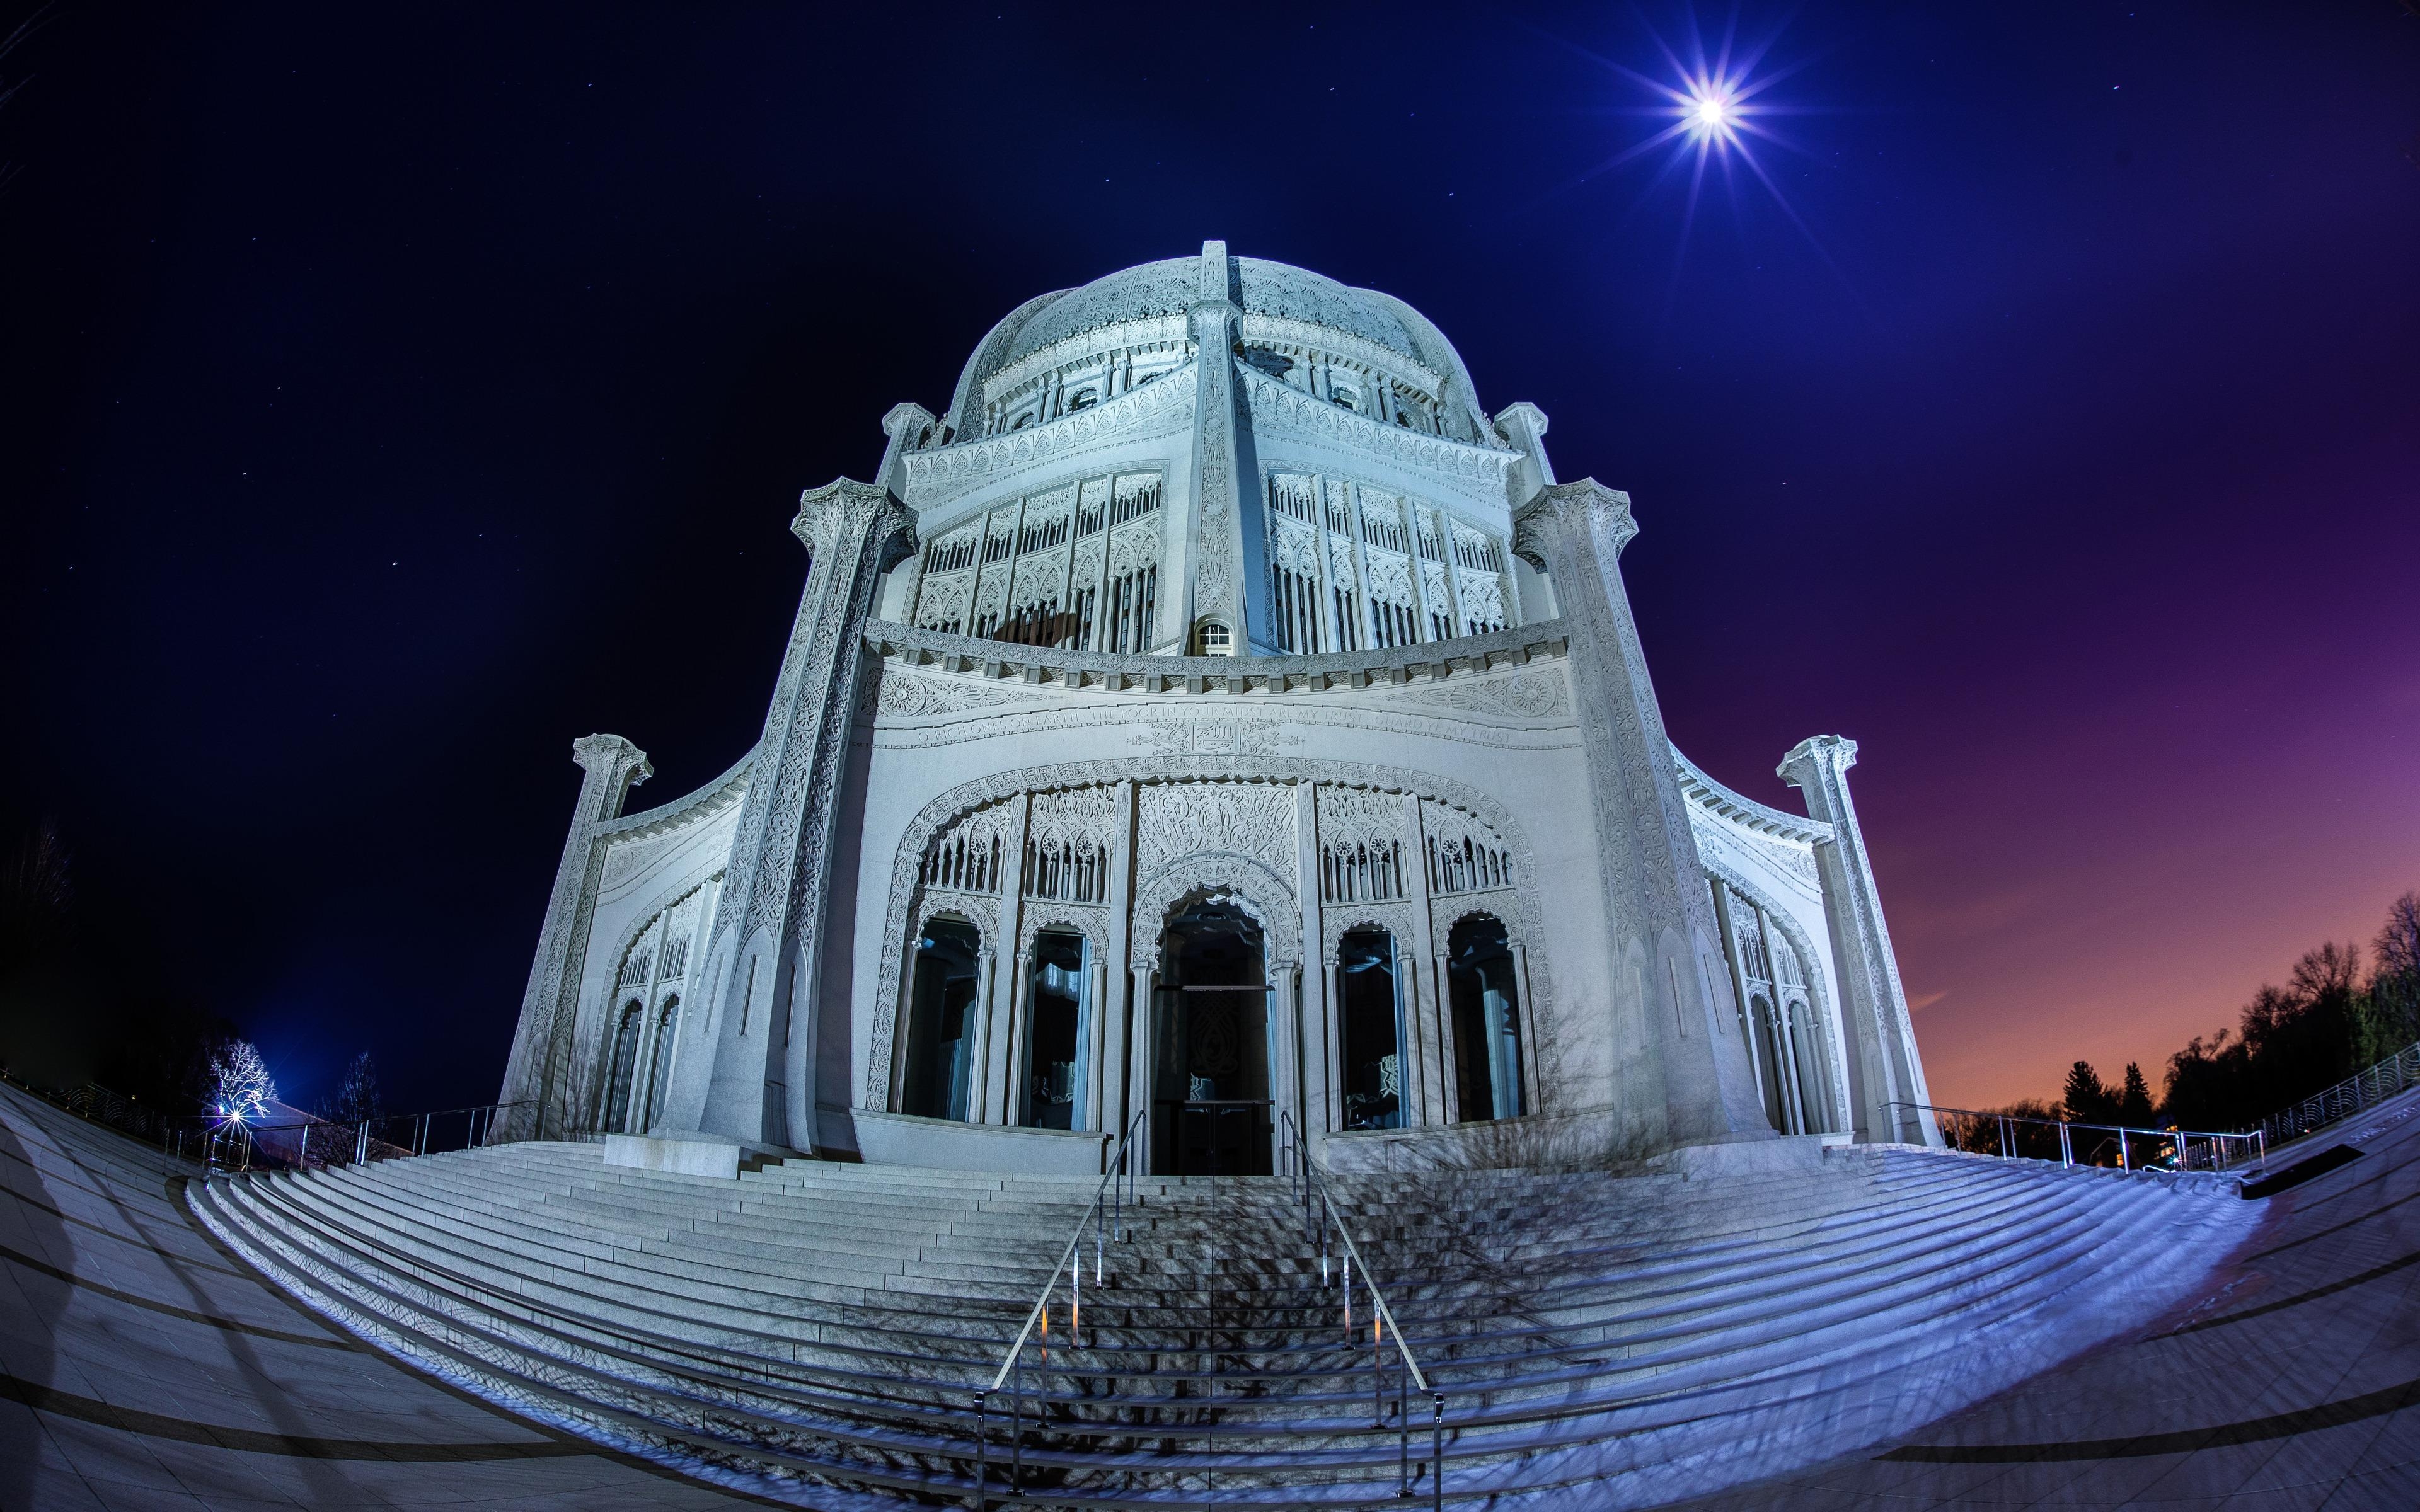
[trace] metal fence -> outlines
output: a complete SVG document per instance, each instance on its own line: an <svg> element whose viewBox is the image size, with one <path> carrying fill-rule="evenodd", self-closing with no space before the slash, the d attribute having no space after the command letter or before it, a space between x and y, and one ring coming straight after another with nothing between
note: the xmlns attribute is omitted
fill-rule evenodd
<svg viewBox="0 0 2420 1512"><path fill-rule="evenodd" d="M1950 1148L2014 1159L2055 1160L2065 1166L2111 1165L2121 1170L2153 1169L2226 1172L2248 1166L2257 1169L2265 1160L2266 1142L2262 1133L2228 1133L2108 1125L1907 1103L1889 1104L1931 1114Z"/></svg>
<svg viewBox="0 0 2420 1512"><path fill-rule="evenodd" d="M2415 1043L2288 1109L2272 1114L2260 1124L2259 1134L2268 1143L2282 1144L2353 1116L2420 1083L2420 1043Z"/></svg>
<svg viewBox="0 0 2420 1512"><path fill-rule="evenodd" d="M515 1102L340 1122L304 1116L267 1121L213 1119L203 1150L204 1177L262 1169L307 1170L459 1150L504 1141L497 1138L505 1110L527 1104Z"/></svg>

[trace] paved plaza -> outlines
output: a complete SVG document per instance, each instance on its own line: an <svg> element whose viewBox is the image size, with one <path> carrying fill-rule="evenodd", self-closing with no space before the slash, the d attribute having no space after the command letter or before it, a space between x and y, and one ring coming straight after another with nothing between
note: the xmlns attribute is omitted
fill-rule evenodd
<svg viewBox="0 0 2420 1512"><path fill-rule="evenodd" d="M578 1509L703 1508L753 1504L509 1415L419 1375L330 1328L274 1291L191 1225L174 1191L173 1161L8 1088L0 1088L0 1509L213 1509L481 1506Z"/></svg>

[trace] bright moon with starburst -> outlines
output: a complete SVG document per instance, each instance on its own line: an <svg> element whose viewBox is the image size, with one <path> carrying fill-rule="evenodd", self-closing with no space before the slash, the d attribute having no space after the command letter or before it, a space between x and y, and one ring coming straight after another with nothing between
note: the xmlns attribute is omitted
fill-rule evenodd
<svg viewBox="0 0 2420 1512"><path fill-rule="evenodd" d="M1675 177L1686 180L1678 228L1681 246L1685 249L1710 174L1726 193L1735 196L1744 178L1753 178L1783 214L1812 240L1812 233L1790 204L1762 159L1768 150L1805 151L1774 129L1776 116L1810 113L1806 105L1777 103L1765 93L1798 67L1768 67L1765 57L1774 39L1743 47L1729 30L1711 50L1693 29L1678 48L1649 33L1664 67L1653 74L1585 49L1575 49L1646 94L1653 103L1609 107L1604 114L1661 119L1662 127L1621 148L1577 176L1582 183L1665 149L1645 193Z"/></svg>

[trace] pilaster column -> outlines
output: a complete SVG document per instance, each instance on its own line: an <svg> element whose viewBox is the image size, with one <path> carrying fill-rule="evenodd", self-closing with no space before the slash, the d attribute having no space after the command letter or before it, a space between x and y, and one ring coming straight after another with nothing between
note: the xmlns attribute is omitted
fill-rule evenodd
<svg viewBox="0 0 2420 1512"><path fill-rule="evenodd" d="M1450 1007L1450 982L1448 958L1441 949L1430 955L1432 990L1435 1004L1436 1059L1435 1095L1439 1111L1438 1123L1452 1123L1462 1119L1455 1032Z"/></svg>
<svg viewBox="0 0 2420 1512"><path fill-rule="evenodd" d="M1834 838L1814 846L1840 989L1841 1015L1848 1031L1853 1128L1861 1140L1940 1145L1940 1134L1931 1117L1909 1104L1929 1103L1929 1094L1870 862L1844 775L1856 760L1856 742L1835 734L1804 740L1785 756L1776 773L1805 794L1809 815L1832 826Z"/></svg>
<svg viewBox="0 0 2420 1512"><path fill-rule="evenodd" d="M807 580L751 771L711 946L700 979L709 985L696 1032L713 1053L683 1057L663 1121L666 1132L752 1146L813 1149L821 1035L817 1020L827 962L825 934L832 841L864 657L862 634L882 573L915 548L914 515L882 487L845 479L803 493L791 529L810 553Z"/></svg>
<svg viewBox="0 0 2420 1512"><path fill-rule="evenodd" d="M938 418L915 402L904 402L893 407L882 419L887 440L881 468L876 476L878 485L903 500L907 489L906 458L926 427L939 424ZM877 615L903 623L913 623L924 563L922 551L911 552L906 570L898 574L892 590L874 610Z"/></svg>
<svg viewBox="0 0 2420 1512"><path fill-rule="evenodd" d="M1514 550L1550 577L1569 626L1572 677L1587 772L1588 808L1577 819L1589 826L1598 862L1603 927L1598 961L1568 974L1576 998L1572 1023L1616 1022L1647 1051L1617 1072L1610 1101L1625 1110L1661 1109L1663 1128L1640 1131L1671 1146L1770 1137L1730 1000L1711 899L1619 565L1620 553L1637 532L1626 496L1590 480L1542 488L1516 515ZM1646 969L1632 973L1622 964L1640 956ZM1615 999L1613 983L1630 983Z"/></svg>
<svg viewBox="0 0 2420 1512"><path fill-rule="evenodd" d="M1515 939L1509 942L1518 996L1516 1026L1518 1033L1523 1081L1521 1109L1524 1114L1552 1111L1545 1106L1545 1096L1540 1068L1541 1064L1529 968L1524 941Z"/></svg>
<svg viewBox="0 0 2420 1512"><path fill-rule="evenodd" d="M1322 1117L1325 1132L1340 1132L1343 1129L1344 1091L1342 1082L1341 1033L1341 970L1339 959L1330 954L1325 960L1326 1004L1325 1020L1325 1084L1322 1093Z"/></svg>
<svg viewBox="0 0 2420 1512"><path fill-rule="evenodd" d="M988 943L979 949L977 965L977 1020L969 1052L970 1062L970 1085L968 1102L960 1115L966 1122L976 1123L985 1122L990 1081L990 1046L992 1036L997 953Z"/></svg>
<svg viewBox="0 0 2420 1512"><path fill-rule="evenodd" d="M1131 1095L1125 1116L1130 1122L1140 1112L1144 1117L1132 1146L1129 1169L1145 1176L1152 1172L1153 1108L1158 1043L1158 1011L1156 989L1157 949L1156 944L1133 968L1133 994L1131 1011L1135 1046L1130 1068Z"/></svg>
<svg viewBox="0 0 2420 1512"><path fill-rule="evenodd" d="M1106 1026L1109 1011L1107 962L1096 957L1087 964L1087 989L1088 993L1085 1056L1087 1070L1083 1093L1085 1117L1094 1130L1108 1131L1110 1127L1105 1116L1104 1094L1109 1084L1105 1067Z"/></svg>
<svg viewBox="0 0 2420 1512"><path fill-rule="evenodd" d="M1026 1062L1026 1047L1031 1036L1032 964L1031 950L1020 948L1015 955L1006 1068L1003 1086L1007 1095L1001 1121L1009 1126L1022 1125L1029 1077Z"/></svg>
<svg viewBox="0 0 2420 1512"><path fill-rule="evenodd" d="M1238 654L1270 652L1262 508L1248 432L1237 418L1241 395L1234 357L1241 310L1230 298L1227 247L1223 240L1204 243L1198 268L1197 301L1187 313L1198 356L1191 474L1195 548L1185 629L1189 640L1194 624L1214 615L1227 621Z"/></svg>
<svg viewBox="0 0 2420 1512"><path fill-rule="evenodd" d="M1114 828L1108 893L1109 913L1108 961L1117 964L1112 973L1125 1001L1105 1004L1104 1072L1100 1081L1106 1101L1100 1127L1114 1137L1132 1117L1131 1084L1136 1029L1133 1017L1138 1002L1129 993L1136 955L1131 935L1131 863L1135 812L1135 783L1129 779L1114 786L1117 821Z"/></svg>
<svg viewBox="0 0 2420 1512"><path fill-rule="evenodd" d="M586 956L590 923L602 873L605 846L597 843L597 827L620 816L629 789L653 775L644 752L625 738L596 733L573 743L573 758L585 773L548 905L498 1101L527 1103L505 1112L505 1139L555 1137L572 1122L576 1078L571 1065L582 965Z"/></svg>

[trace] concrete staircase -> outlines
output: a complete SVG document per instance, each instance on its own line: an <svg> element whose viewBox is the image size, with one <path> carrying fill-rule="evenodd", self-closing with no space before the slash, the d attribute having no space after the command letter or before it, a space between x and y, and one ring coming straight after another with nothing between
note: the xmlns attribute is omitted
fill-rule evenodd
<svg viewBox="0 0 2420 1512"><path fill-rule="evenodd" d="M2056 1168L1893 1147L1811 1149L1762 1169L1626 1177L1497 1172L1331 1178L1349 1225L1443 1405L1444 1498L1652 1505L1836 1455L1909 1429L2150 1319L2185 1299L2257 1216L2217 1180ZM817 1504L973 1504L979 1458L995 1501L1008 1493L1008 1402L974 1408L1092 1197L1094 1182L790 1161L725 1182L605 1166L593 1145L525 1144L309 1174L220 1180L188 1190L200 1221L306 1304L421 1367L524 1412L729 1485ZM1081 1336L1069 1340L1064 1281L1052 1306L1048 1363L1027 1351L1020 1480L1028 1503L1114 1506L1204 1502L1334 1507L1434 1495L1430 1404L1406 1395L1390 1350L1376 1353L1358 1276L1352 1324L1289 1180L1147 1180L1124 1241L1086 1245Z"/></svg>

